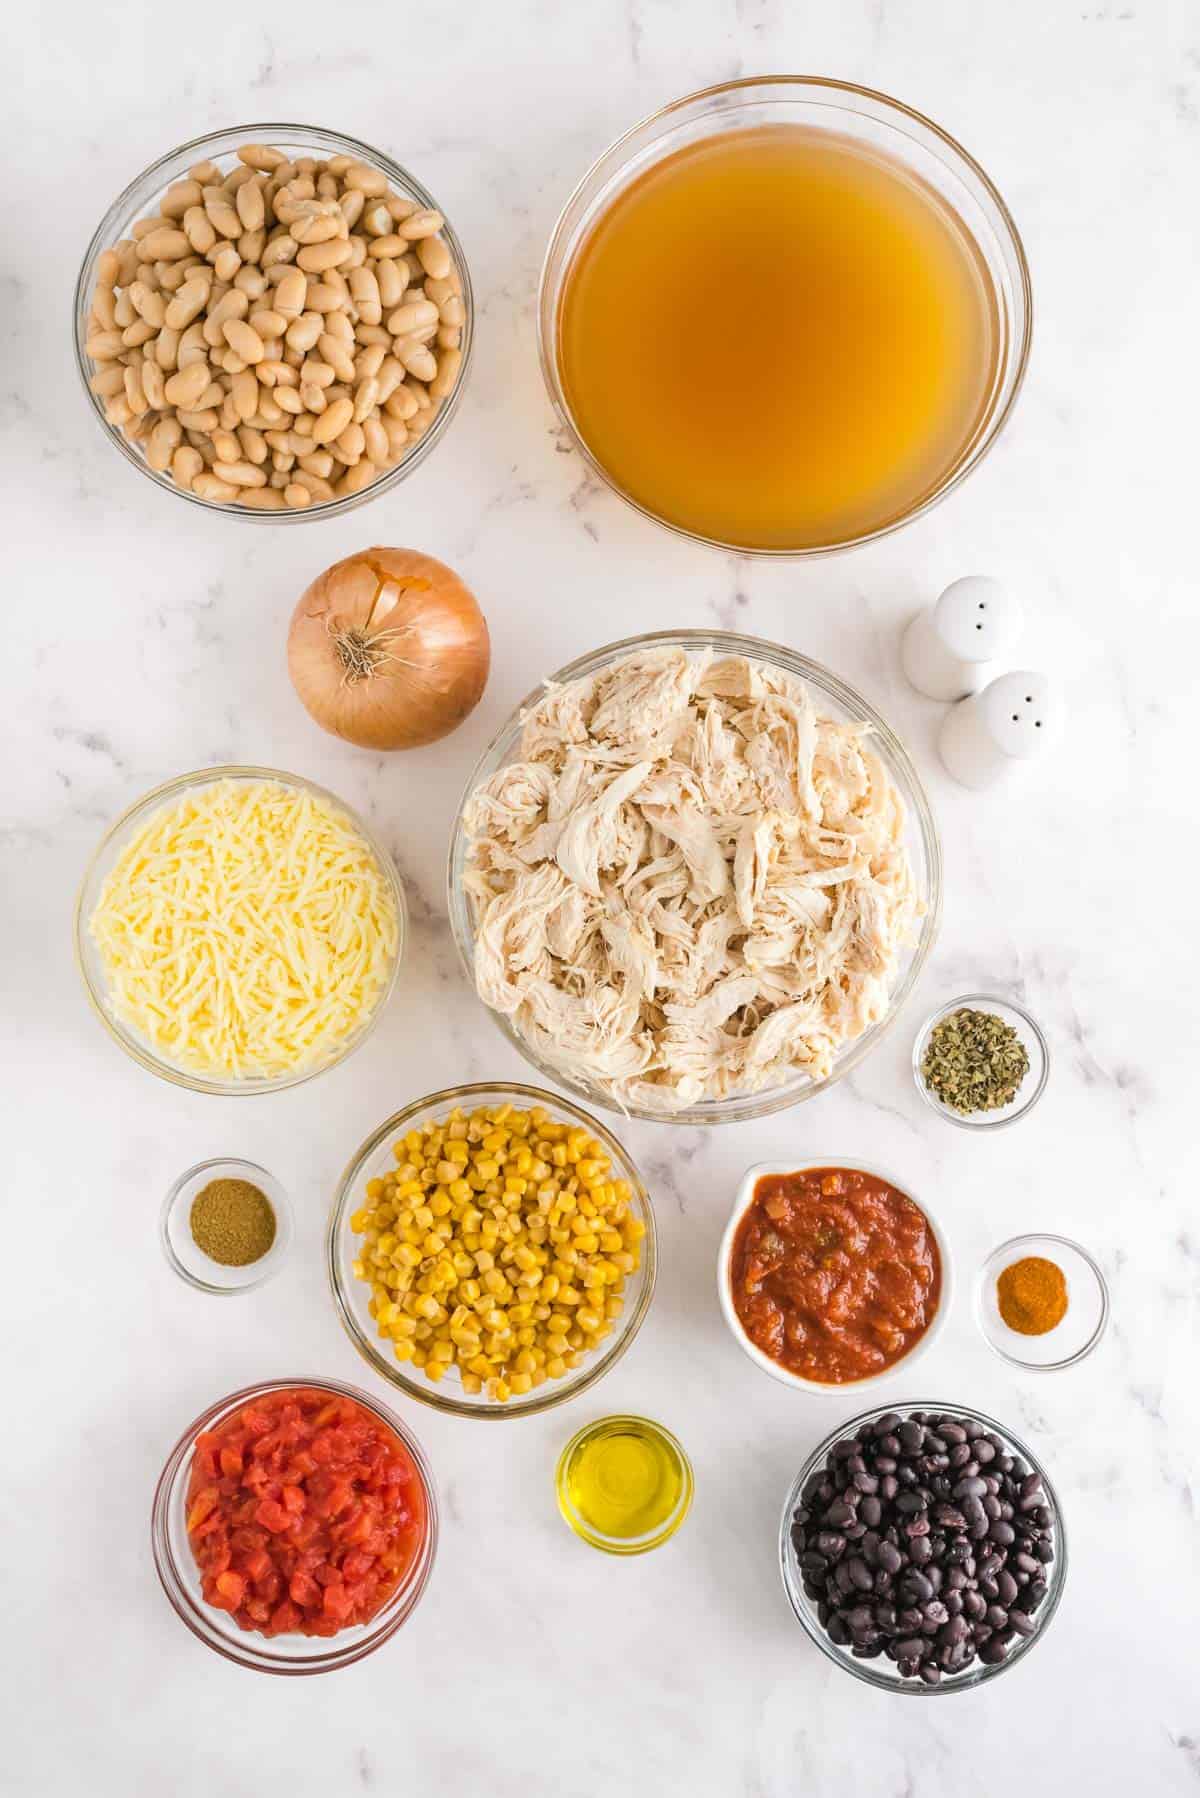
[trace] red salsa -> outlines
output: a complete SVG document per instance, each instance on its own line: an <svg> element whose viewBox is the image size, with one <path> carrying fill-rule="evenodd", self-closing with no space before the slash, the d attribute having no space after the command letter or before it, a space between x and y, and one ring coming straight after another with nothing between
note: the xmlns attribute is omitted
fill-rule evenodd
<svg viewBox="0 0 1200 1798"><path fill-rule="evenodd" d="M316 1389L298 1388L263 1394L196 1439L187 1494L187 1530L207 1603L230 1613L241 1628L271 1637L289 1632L324 1637L370 1620L398 1587L420 1548L427 1522L421 1475L400 1439L367 1409L353 1400Z"/></svg>
<svg viewBox="0 0 1200 1798"><path fill-rule="evenodd" d="M734 1239L731 1270L733 1305L754 1346L781 1366L809 1380L831 1384L851 1383L882 1371L910 1352L932 1322L940 1299L941 1261L929 1221L914 1201L882 1179L857 1170L829 1167L761 1177Z"/></svg>

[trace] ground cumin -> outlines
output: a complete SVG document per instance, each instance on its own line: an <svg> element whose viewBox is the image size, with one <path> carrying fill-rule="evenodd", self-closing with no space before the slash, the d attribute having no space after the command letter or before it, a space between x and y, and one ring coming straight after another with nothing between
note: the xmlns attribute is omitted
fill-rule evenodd
<svg viewBox="0 0 1200 1798"><path fill-rule="evenodd" d="M1034 1256L1021 1259L1003 1270L997 1279L997 1296L1000 1315L1009 1328L1023 1335L1040 1335L1056 1327L1066 1313L1068 1302L1066 1282L1061 1269L1049 1259Z"/></svg>
<svg viewBox="0 0 1200 1798"><path fill-rule="evenodd" d="M218 1178L208 1183L195 1197L190 1212L190 1228L194 1240L203 1253L224 1266L241 1267L255 1262L268 1252L275 1240L276 1220L274 1210L265 1194L251 1182L235 1178Z"/></svg>

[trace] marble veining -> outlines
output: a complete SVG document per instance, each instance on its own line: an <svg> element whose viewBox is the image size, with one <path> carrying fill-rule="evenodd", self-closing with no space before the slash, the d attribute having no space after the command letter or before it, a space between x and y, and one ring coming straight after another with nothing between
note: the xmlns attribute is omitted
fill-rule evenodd
<svg viewBox="0 0 1200 1798"><path fill-rule="evenodd" d="M452 1798L1047 1798L1065 1792L1181 1798L1200 1789L1200 1694L1194 1643L1200 1596L1200 1230L1196 1209L1195 482L1193 347L1200 286L1200 13L1180 0L1046 7L1041 0L694 0L433 4L243 5L206 24L140 0L114 8L24 8L10 29L10 191L33 199L0 269L0 409L8 547L0 792L5 1182L8 1193L5 1575L9 1652L0 1686L0 1791L19 1797L334 1798L365 1792ZM907 741L930 791L946 850L945 928L902 1020L853 1076L813 1105L725 1131L621 1126L658 1202L660 1287L642 1336L598 1392L542 1419L485 1431L406 1406L438 1473L443 1545L429 1596L397 1641L358 1668L315 1684L260 1679L222 1664L182 1630L153 1581L147 1523L154 1478L179 1431L214 1396L259 1376L323 1372L370 1382L332 1317L319 1253L328 1196L357 1142L416 1092L529 1071L471 997L449 934L443 882L449 827L463 783L486 741L539 676L613 636L681 625L734 628L790 643L862 689ZM638 116L709 81L768 70L831 72L898 94L963 138L1009 199L1031 256L1037 317L1032 367L1012 424L977 476L917 526L852 555L793 566L722 556L660 531L601 486L558 428L537 370L534 301L540 257L559 207L591 159ZM85 241L120 186L183 136L271 114L345 128L407 162L445 206L465 244L480 305L471 388L444 442L408 484L338 523L282 530L211 519L151 489L110 450L85 412L67 342L69 299ZM935 1355L891 1394L971 1402L1027 1435L1066 1505L1072 1566L1060 1615L1034 1657L982 1692L925 1704L888 1700L829 1667L796 1630L774 1564L778 1508L802 1455L855 1401L799 1399L755 1370L726 1335L715 1300L713 1260L737 1178L750 1161L813 1153L860 1155L927 1197L952 1239L960 1297ZM259 1101L205 1100L154 1081L122 1057L91 1018L72 963L71 916L81 870L105 824L153 783L225 759L288 767L327 784L368 815L396 855L410 897L411 947L392 1006L362 1052L312 1086ZM282 649L291 606L321 566L378 540L420 546L456 565L478 593L494 632L493 679L476 714L442 746L403 757L365 755L318 734L289 688ZM1063 680L1070 723L1058 753L1011 790L968 795L942 776L933 750L941 709L908 689L897 664L902 627L956 575L989 572L1019 587L1029 619L1019 658ZM680 1433L697 1468L694 1515L668 1550L625 1565L589 1553L560 1524L550 1482L558 1447L588 1415L647 1410ZM973 1270L997 1240L1029 1227L1074 1234L1098 1254L1112 1286L1113 1326L1103 1350L1070 1375L1021 1376L988 1353L969 1316ZM220 1306L173 1281L154 1238L160 1196L185 1164L221 1152L262 1160L294 1194L297 1240L283 1276L252 1299ZM1036 1013L1051 1043L1051 1085L1026 1123L982 1140L940 1124L910 1086L911 1035L934 1002L979 987L1012 992ZM714 306L714 358L737 356L741 331Z"/></svg>

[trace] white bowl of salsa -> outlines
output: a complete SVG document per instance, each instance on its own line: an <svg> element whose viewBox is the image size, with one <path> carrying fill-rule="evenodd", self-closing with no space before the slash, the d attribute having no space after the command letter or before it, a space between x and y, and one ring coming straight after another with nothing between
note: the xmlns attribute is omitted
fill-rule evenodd
<svg viewBox="0 0 1200 1798"><path fill-rule="evenodd" d="M816 1158L799 1163L773 1162L752 1165L741 1180L719 1250L717 1288L722 1311L733 1338L754 1363L778 1381L804 1391L834 1394L875 1384L926 1353L943 1328L952 1297L952 1267L947 1240L926 1205L879 1168L842 1158Z"/></svg>

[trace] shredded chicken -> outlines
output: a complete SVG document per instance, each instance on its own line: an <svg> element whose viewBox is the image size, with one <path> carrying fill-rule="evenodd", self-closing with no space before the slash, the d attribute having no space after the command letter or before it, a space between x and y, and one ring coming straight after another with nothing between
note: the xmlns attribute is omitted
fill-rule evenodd
<svg viewBox="0 0 1200 1798"><path fill-rule="evenodd" d="M630 656L597 676L549 690L524 721L519 756L473 793L465 816L471 841L465 881L475 920L475 979L484 1002L508 1016L540 1056L619 1103L668 1113L728 1095L769 1089L799 1075L819 1080L830 1074L838 1050L885 1014L902 948L921 909L907 853L902 796L867 743L870 727L819 716L803 682L776 668L662 647Z"/></svg>

